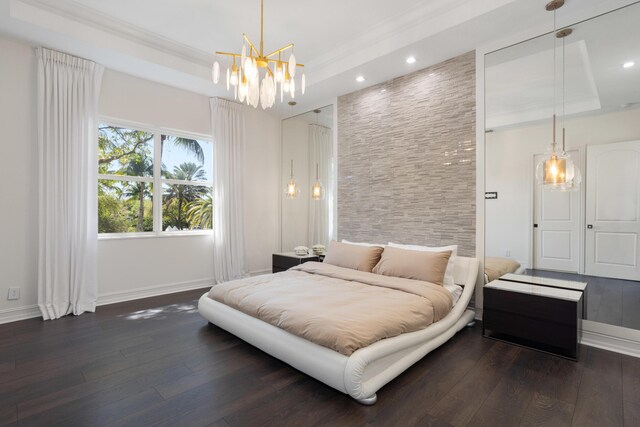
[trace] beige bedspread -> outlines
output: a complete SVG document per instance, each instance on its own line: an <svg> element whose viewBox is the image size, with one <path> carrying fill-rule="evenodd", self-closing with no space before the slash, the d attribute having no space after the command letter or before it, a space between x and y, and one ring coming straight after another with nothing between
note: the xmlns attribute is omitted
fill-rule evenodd
<svg viewBox="0 0 640 427"><path fill-rule="evenodd" d="M320 345L324 346L346 355L382 339L422 329L443 318L451 310L452 300L448 291L441 286L426 282L385 276L314 262L308 262L290 270L275 274L251 277L215 285L208 294L210 298Z"/></svg>
<svg viewBox="0 0 640 427"><path fill-rule="evenodd" d="M485 261L484 266L488 282L495 280L508 273L513 273L517 271L520 266L518 262L511 259L506 258L494 257L485 257Z"/></svg>

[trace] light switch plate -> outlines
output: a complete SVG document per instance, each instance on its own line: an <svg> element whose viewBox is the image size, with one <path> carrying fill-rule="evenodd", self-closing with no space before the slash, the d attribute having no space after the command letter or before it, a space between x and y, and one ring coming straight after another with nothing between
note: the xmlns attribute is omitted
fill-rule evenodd
<svg viewBox="0 0 640 427"><path fill-rule="evenodd" d="M20 288L16 287L12 287L14 288L9 288L8 293L7 299L10 300L18 300L20 296Z"/></svg>

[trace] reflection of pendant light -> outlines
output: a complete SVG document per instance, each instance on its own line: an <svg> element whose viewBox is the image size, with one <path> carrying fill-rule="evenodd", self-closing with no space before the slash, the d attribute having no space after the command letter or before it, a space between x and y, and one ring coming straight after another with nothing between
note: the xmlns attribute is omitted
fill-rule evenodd
<svg viewBox="0 0 640 427"><path fill-rule="evenodd" d="M553 53L554 57L553 62L554 77L553 118L553 135L550 153L546 154L536 167L536 178L538 183L553 188L561 189L568 183L574 181L575 169L573 162L563 149L561 152L557 152L556 133L556 116L555 112L556 108L556 56L555 37L554 42ZM556 31L556 10L564 5L564 0L554 0L546 5L546 10L553 11L554 34ZM558 39L571 33L570 32L560 32L565 35L555 35Z"/></svg>
<svg viewBox="0 0 640 427"><path fill-rule="evenodd" d="M294 199L299 195L300 191L294 179L293 168L293 158L291 161L291 168L290 179L288 183L287 184L285 191L285 195L287 198Z"/></svg>
<svg viewBox="0 0 640 427"><path fill-rule="evenodd" d="M319 167L317 163L316 166L316 178L315 183L312 188L311 195L312 199L315 200L322 200L324 197L324 189L319 180Z"/></svg>

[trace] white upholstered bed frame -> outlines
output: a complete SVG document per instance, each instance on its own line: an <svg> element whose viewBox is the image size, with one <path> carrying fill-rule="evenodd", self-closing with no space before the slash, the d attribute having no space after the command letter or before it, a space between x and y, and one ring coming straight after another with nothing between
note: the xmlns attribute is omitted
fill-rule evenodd
<svg viewBox="0 0 640 427"><path fill-rule="evenodd" d="M320 381L352 397L362 404L373 405L377 399L377 391L427 354L447 341L457 332L469 324L473 324L475 313L467 307L475 288L479 264L477 258L457 257L454 266L454 282L465 287L458 301L449 314L439 321L422 330L384 339L362 348L347 356L299 337L277 327L229 307L210 298L205 294L199 299L199 313L210 322Z"/></svg>

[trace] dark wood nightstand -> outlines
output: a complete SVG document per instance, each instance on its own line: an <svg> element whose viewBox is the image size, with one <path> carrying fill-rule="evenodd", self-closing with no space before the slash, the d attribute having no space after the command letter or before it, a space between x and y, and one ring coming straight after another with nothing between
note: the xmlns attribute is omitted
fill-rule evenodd
<svg viewBox="0 0 640 427"><path fill-rule="evenodd" d="M496 280L484 286L483 291L484 298L483 307L483 336L504 341L575 360L577 360L581 328L583 293L575 290L555 288L523 283Z"/></svg>
<svg viewBox="0 0 640 427"><path fill-rule="evenodd" d="M272 254L272 272L275 273L287 270L290 268L303 263L311 261L320 261L320 257L312 255L299 256L292 252L288 252L286 253Z"/></svg>

